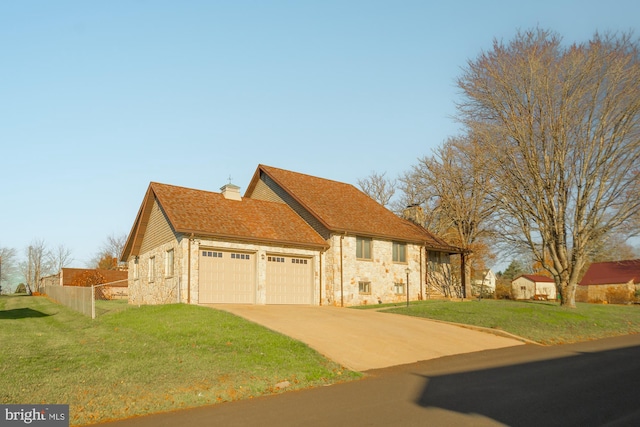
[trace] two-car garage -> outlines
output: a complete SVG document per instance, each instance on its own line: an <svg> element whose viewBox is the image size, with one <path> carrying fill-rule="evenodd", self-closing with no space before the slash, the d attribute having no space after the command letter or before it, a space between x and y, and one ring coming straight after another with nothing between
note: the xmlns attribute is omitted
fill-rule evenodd
<svg viewBox="0 0 640 427"><path fill-rule="evenodd" d="M261 255L259 260L256 252L248 252L213 249L200 249L199 254L199 303L219 303L252 304L263 302L267 304L312 304L313 296L313 259L309 257L279 254L269 254ZM258 268L265 268L265 281L264 286L266 299L258 300Z"/></svg>

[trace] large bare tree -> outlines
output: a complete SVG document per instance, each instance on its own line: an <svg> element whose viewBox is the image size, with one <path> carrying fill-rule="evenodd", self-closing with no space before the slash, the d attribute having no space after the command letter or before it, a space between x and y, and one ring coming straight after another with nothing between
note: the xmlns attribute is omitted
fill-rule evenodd
<svg viewBox="0 0 640 427"><path fill-rule="evenodd" d="M422 205L427 213L425 226L451 243L467 251L465 267L465 283L470 284L472 266L478 269L483 269L493 256L492 252L489 248L493 233L491 219L496 207L490 199L492 188L492 182L483 163L483 157L474 152L473 136L465 135L449 139L430 156L423 157L402 177L400 186L408 204L417 203Z"/></svg>
<svg viewBox="0 0 640 427"><path fill-rule="evenodd" d="M483 153L487 164L493 172L495 202L499 208L503 234L516 246L526 246L553 276L565 306L575 307L576 284L593 245L608 233L623 230L632 224L630 220L640 207L640 178L638 171L640 156L640 60L637 41L627 34L594 35L589 42L564 46L558 34L537 29L519 33L507 44L494 40L493 48L468 63L457 83L465 95L458 106L460 119L478 136L476 153Z"/></svg>
<svg viewBox="0 0 640 427"><path fill-rule="evenodd" d="M374 171L367 177L362 179L358 179L358 184L363 192L365 193L380 204L387 207L395 193L396 181L385 178L386 172L382 173L378 173Z"/></svg>

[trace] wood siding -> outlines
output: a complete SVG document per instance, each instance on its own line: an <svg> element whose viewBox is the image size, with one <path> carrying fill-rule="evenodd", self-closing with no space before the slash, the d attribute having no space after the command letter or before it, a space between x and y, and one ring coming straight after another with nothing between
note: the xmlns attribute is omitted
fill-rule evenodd
<svg viewBox="0 0 640 427"><path fill-rule="evenodd" d="M140 253L145 253L157 247L177 239L176 235L173 231L166 216L155 199L154 201L147 228L141 246Z"/></svg>

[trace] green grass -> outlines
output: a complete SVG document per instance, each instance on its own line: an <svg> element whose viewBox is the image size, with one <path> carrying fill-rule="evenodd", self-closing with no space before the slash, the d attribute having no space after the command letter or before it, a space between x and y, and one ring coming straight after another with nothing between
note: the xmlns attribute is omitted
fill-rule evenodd
<svg viewBox="0 0 640 427"><path fill-rule="evenodd" d="M640 333L640 306L604 305L578 303L575 309L562 307L556 302L529 302L501 300L463 301L430 300L412 303L408 308L402 305L384 310L389 312L490 328L505 331L542 344L556 344L577 342L627 334Z"/></svg>
<svg viewBox="0 0 640 427"><path fill-rule="evenodd" d="M70 404L71 425L83 425L106 420L210 404L280 392L276 385L285 380L291 384L285 390L298 389L350 380L361 377L328 360L304 344L222 311L182 304L134 307L119 303L117 309L94 320L53 303L44 297L4 296L0 298L0 339L3 344L0 353L0 404L27 403Z"/></svg>

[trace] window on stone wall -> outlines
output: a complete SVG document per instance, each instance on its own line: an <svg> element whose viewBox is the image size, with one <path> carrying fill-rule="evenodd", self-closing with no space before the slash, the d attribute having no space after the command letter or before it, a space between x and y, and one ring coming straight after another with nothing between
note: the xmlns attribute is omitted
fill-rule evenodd
<svg viewBox="0 0 640 427"><path fill-rule="evenodd" d="M404 295L405 293L405 284L403 283L394 283L394 293L397 295Z"/></svg>
<svg viewBox="0 0 640 427"><path fill-rule="evenodd" d="M394 242L393 243L393 252L392 259L393 257L393 262L402 262L402 263L406 262L406 253L407 247L406 243Z"/></svg>
<svg viewBox="0 0 640 427"><path fill-rule="evenodd" d="M151 257L149 258L148 273L148 280L149 282L153 282L155 279L155 257Z"/></svg>
<svg viewBox="0 0 640 427"><path fill-rule="evenodd" d="M359 284L359 293L362 294L371 294L371 282L367 281L360 281Z"/></svg>
<svg viewBox="0 0 640 427"><path fill-rule="evenodd" d="M174 251L175 250L171 249L165 252L165 275L166 277L170 277L174 275Z"/></svg>
<svg viewBox="0 0 640 427"><path fill-rule="evenodd" d="M365 259L369 260L372 259L371 250L372 243L371 238L360 237L356 237L356 258L361 259Z"/></svg>

